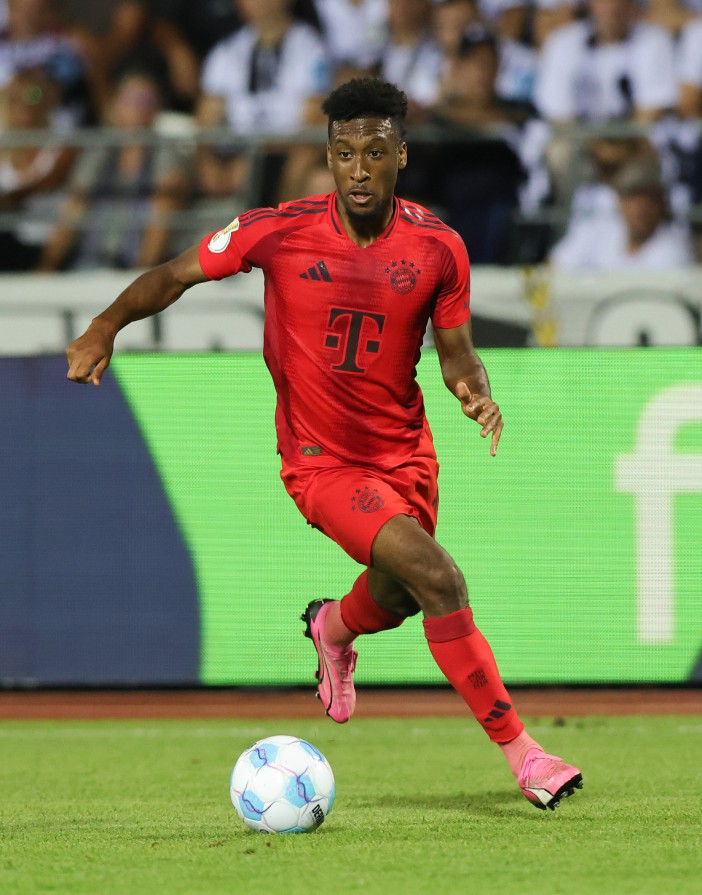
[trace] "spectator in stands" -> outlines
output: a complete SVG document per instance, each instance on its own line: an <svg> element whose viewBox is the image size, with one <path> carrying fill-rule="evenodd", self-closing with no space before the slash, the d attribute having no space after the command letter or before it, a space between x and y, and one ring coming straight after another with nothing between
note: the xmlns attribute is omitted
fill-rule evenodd
<svg viewBox="0 0 702 895"><path fill-rule="evenodd" d="M478 0L478 10L483 24L499 39L500 63L496 84L498 94L506 99L533 102L533 92L538 62L538 54L534 44L532 23L534 14L532 0Z"/></svg>
<svg viewBox="0 0 702 895"><path fill-rule="evenodd" d="M535 0L532 25L532 39L535 47L541 48L551 33L557 29L573 22L578 16L580 5L579 0Z"/></svg>
<svg viewBox="0 0 702 895"><path fill-rule="evenodd" d="M676 205L699 205L702 201L702 134L697 121L702 118L702 15L689 20L682 30L677 47L677 56L679 85L678 120L666 122L666 130L661 136L667 140L663 147L669 151L666 158L675 172L679 185L676 197ZM695 227L698 238L702 237L702 222L697 221Z"/></svg>
<svg viewBox="0 0 702 895"><path fill-rule="evenodd" d="M407 95L409 102L408 123L415 123L425 120L438 98L442 71L442 52L431 31L431 0L388 0L388 36L382 51L380 67L382 77L401 88Z"/></svg>
<svg viewBox="0 0 702 895"><path fill-rule="evenodd" d="M167 72L167 80L170 89L169 104L181 111L193 112L200 94L201 66L207 54L218 42L238 29L242 23L235 0L199 0L195 3L190 0L151 0L153 15L151 39L162 60Z"/></svg>
<svg viewBox="0 0 702 895"><path fill-rule="evenodd" d="M527 103L508 100L498 95L496 86L499 67L499 40L481 26L474 26L463 34L455 57L449 63L441 82L439 98L434 110L434 119L457 125L478 127L484 124L524 124L534 113L533 107Z"/></svg>
<svg viewBox="0 0 702 895"><path fill-rule="evenodd" d="M388 0L314 0L314 6L320 23L328 54L334 68L350 66L360 72L369 70L378 64L386 35L388 11Z"/></svg>
<svg viewBox="0 0 702 895"><path fill-rule="evenodd" d="M81 0L64 0L67 32L76 39L89 61L100 90L100 110L104 113L116 81L121 74L138 66L159 79L167 106L192 111L199 84L199 61L189 41L166 14L166 7L174 5L166 0L103 0L99 3L88 4ZM205 19L208 5L207 0L201 0L196 4L189 4L193 11L198 10L200 20ZM225 5L238 23L232 6L225 0Z"/></svg>
<svg viewBox="0 0 702 895"><path fill-rule="evenodd" d="M306 177L301 186L302 195L306 196L323 195L336 191L336 185L331 171L327 165L318 165L309 169Z"/></svg>
<svg viewBox="0 0 702 895"><path fill-rule="evenodd" d="M644 16L647 21L664 28L674 35L678 34L691 19L702 12L702 0L644 0L643 4L645 8Z"/></svg>
<svg viewBox="0 0 702 895"><path fill-rule="evenodd" d="M692 20L686 25L681 34L678 50L678 72L680 87L678 110L681 117L694 119L702 118L702 15Z"/></svg>
<svg viewBox="0 0 702 895"><path fill-rule="evenodd" d="M187 43L195 59L200 65L215 45L235 32L243 23L238 7L238 0L155 0L148 0L151 7L154 26L154 39L159 46L161 38L157 32L163 24L175 32L175 40ZM292 7L293 16L320 28L313 0L293 0ZM356 0L343 0L356 6ZM172 38L167 38L169 44Z"/></svg>
<svg viewBox="0 0 702 895"><path fill-rule="evenodd" d="M684 225L672 221L665 188L658 167L649 163L634 162L624 167L613 180L618 197L618 209L612 214L600 214L576 222L551 252L551 262L556 269L569 270L608 270L619 269L664 270L690 265L694 260L689 230Z"/></svg>
<svg viewBox="0 0 702 895"><path fill-rule="evenodd" d="M58 208L65 195L62 189L67 180L76 155L75 151L55 138L45 140L44 145L9 148L0 153L0 211L21 213L21 220L13 229L0 232L0 271L25 271L35 267L58 213ZM6 110L6 121L9 128L22 130L47 129L58 98L59 89L43 69L27 70L15 74L3 91Z"/></svg>
<svg viewBox="0 0 702 895"><path fill-rule="evenodd" d="M432 29L434 37L442 53L444 62L444 69L458 56L464 34L471 28L481 24L475 0L434 0L432 7Z"/></svg>
<svg viewBox="0 0 702 895"><path fill-rule="evenodd" d="M163 0L151 0L155 26L166 25L177 32L178 39L186 41L200 65L212 48L222 40L236 31L243 24L234 0Z"/></svg>
<svg viewBox="0 0 702 895"><path fill-rule="evenodd" d="M91 63L100 64L109 75L135 62L135 55L148 51L148 34L150 15L149 0L102 0L90 3L83 0L61 0L65 26L80 41L91 45Z"/></svg>
<svg viewBox="0 0 702 895"><path fill-rule="evenodd" d="M497 95L496 82L499 62L498 41L482 28L474 28L464 35L456 58L448 66L432 121L454 128L480 128L487 125L503 125L503 135L494 134L489 138L479 135L458 144L446 144L440 147L433 170L438 172L441 179L438 202L445 209L446 221L459 232L469 248L474 263L504 263L507 259L512 216L518 205L518 189L525 175L518 155L519 129L533 110L528 105L504 100Z"/></svg>
<svg viewBox="0 0 702 895"><path fill-rule="evenodd" d="M329 83L329 64L321 39L310 25L292 19L291 0L239 0L239 7L246 24L230 37L216 45L206 59L202 76L202 93L199 109L200 124L210 126L225 122L239 135L270 133L296 133L305 123L308 103L320 100Z"/></svg>
<svg viewBox="0 0 702 895"><path fill-rule="evenodd" d="M671 36L663 29L640 21L638 4L634 0L590 0L588 17L553 31L544 45L535 96L537 107L546 120L557 122L588 121L600 122L615 119L626 119L646 123L655 121L665 112L674 108L677 102L677 87L674 62L674 44Z"/></svg>
<svg viewBox="0 0 702 895"><path fill-rule="evenodd" d="M159 263L169 254L169 217L183 206L188 184L182 157L172 145L156 147L136 143L117 146L108 146L85 152L77 162L71 182L71 196L62 211L62 215L42 255L40 269L44 271L71 268L115 267L120 268L149 267ZM160 107L159 86L150 75L134 71L125 74L118 83L111 107L109 123L123 131L151 128Z"/></svg>
<svg viewBox="0 0 702 895"><path fill-rule="evenodd" d="M616 138L600 137L588 142L589 169L587 179L577 186L574 192L570 208L570 224L599 215L611 215L617 213L619 199L615 185L615 181L624 169L635 164L654 166L658 165L658 158L655 150L645 137Z"/></svg>
<svg viewBox="0 0 702 895"><path fill-rule="evenodd" d="M321 38L309 24L295 20L291 13L291 0L239 0L239 10L246 24L231 36L218 43L205 60L202 75L202 91L197 110L198 124L205 129L227 124L237 136L298 132L316 113L319 103L329 84L329 64ZM200 189L207 196L224 196L240 192L248 176L248 166L245 159L226 148L201 147L198 162Z"/></svg>
<svg viewBox="0 0 702 895"><path fill-rule="evenodd" d="M628 121L652 124L677 105L677 92L673 39L666 30L641 21L637 0L589 0L587 18L554 30L543 46L535 94L537 108L546 120L553 123ZM557 202L568 203L574 187L584 178L584 148L565 138L556 137L548 146L546 155L552 180L552 191Z"/></svg>
<svg viewBox="0 0 702 895"><path fill-rule="evenodd" d="M60 29L59 5L56 0L9 0L7 26L0 36L0 88L4 87L16 73L25 69L43 67L59 88L58 102L52 114L52 126L65 130L88 123L91 119L94 105L92 86L86 61L77 43Z"/></svg>
<svg viewBox="0 0 702 895"><path fill-rule="evenodd" d="M146 0L103 0L99 3L87 3L83 0L60 0L60 21L65 33L74 41L86 61L90 71L96 119L100 120L104 117L113 87L113 80L121 66L128 65L136 58L140 58L140 64L145 65L150 57L155 57L154 49L148 42L149 11Z"/></svg>
<svg viewBox="0 0 702 895"><path fill-rule="evenodd" d="M527 0L476 0L480 22L494 35L502 39L522 40L530 19L531 3Z"/></svg>

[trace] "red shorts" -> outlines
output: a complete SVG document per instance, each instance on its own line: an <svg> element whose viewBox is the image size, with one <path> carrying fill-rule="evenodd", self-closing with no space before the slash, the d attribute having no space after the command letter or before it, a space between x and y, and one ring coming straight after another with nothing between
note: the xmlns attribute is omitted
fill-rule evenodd
<svg viewBox="0 0 702 895"><path fill-rule="evenodd" d="M283 465L281 476L286 489L307 521L337 543L356 561L366 566L371 566L371 550L375 537L384 524L396 515L407 515L416 518L422 527L433 537L435 532L438 507L438 464L431 439L423 436L414 458L398 467L387 471L351 466L327 467L304 467Z"/></svg>

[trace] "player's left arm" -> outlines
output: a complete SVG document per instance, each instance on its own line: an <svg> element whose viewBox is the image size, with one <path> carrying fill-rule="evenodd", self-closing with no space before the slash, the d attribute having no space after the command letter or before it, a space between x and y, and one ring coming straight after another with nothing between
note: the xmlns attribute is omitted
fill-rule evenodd
<svg viewBox="0 0 702 895"><path fill-rule="evenodd" d="M481 425L481 436L485 438L491 435L491 454L495 456L503 427L503 420L499 406L492 399L488 376L484 366L473 345L471 319L460 325L450 328L441 328L434 326L434 339L437 350L443 378L448 389L459 399L463 413Z"/></svg>

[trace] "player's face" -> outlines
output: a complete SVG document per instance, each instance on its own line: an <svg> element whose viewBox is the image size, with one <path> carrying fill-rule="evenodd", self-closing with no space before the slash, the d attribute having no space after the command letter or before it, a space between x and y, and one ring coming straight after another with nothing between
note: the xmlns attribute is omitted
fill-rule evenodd
<svg viewBox="0 0 702 895"><path fill-rule="evenodd" d="M407 147L399 135L392 119L362 118L349 121L341 121L333 123L327 150L328 164L333 174L342 210L351 224L368 225L386 223L390 213L398 172L407 164Z"/></svg>

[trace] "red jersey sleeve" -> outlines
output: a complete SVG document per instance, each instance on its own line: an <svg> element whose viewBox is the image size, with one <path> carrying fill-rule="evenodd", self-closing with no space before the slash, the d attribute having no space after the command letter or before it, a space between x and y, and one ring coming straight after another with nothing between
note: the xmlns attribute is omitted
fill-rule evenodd
<svg viewBox="0 0 702 895"><path fill-rule="evenodd" d="M199 249L199 262L204 273L210 280L218 280L242 272L248 272L254 267L263 267L272 252L272 239L279 230L280 221L278 212L272 208L261 208L248 211L236 218L224 228L202 238Z"/></svg>
<svg viewBox="0 0 702 895"><path fill-rule="evenodd" d="M461 239L455 235L450 242L444 242L444 255L441 286L437 296L431 317L433 325L442 328L451 328L460 326L470 318L470 267L467 251Z"/></svg>

